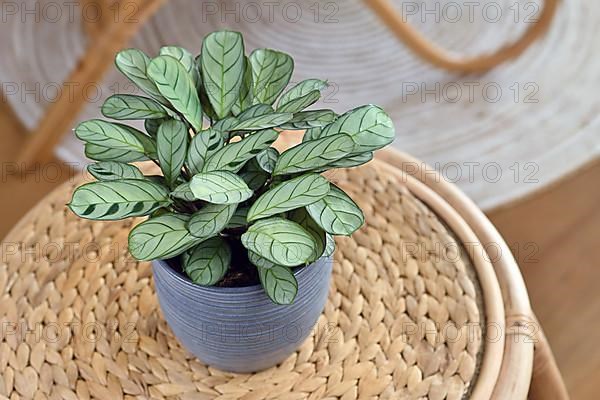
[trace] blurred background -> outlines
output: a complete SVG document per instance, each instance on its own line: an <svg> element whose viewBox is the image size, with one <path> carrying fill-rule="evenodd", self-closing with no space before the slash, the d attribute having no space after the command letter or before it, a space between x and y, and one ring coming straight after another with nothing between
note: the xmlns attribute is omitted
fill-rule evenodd
<svg viewBox="0 0 600 400"><path fill-rule="evenodd" d="M0 166L0 237L4 237L17 221L47 193L76 175L87 163L70 129L81 120L99 116L99 106L113 93L134 93L134 87L116 71L111 61L116 51L128 47L140 48L152 56L164 45L178 45L199 53L203 35L220 28L242 31L247 51L266 46L290 53L297 60L293 81L316 77L329 79L330 86L317 106L342 111L364 103L375 103L386 109L395 122L397 137L394 147L427 162L474 199L503 234L521 267L535 311L546 332L573 399L596 399L599 388L600 354L596 343L600 333L600 299L596 285L600 278L600 54L600 3L595 1L562 0L546 32L519 56L481 73L467 73L440 68L415 55L366 3L360 0L326 1L224 2L183 0L75 1L26 0L1 2L0 51ZM392 1L397 12L428 39L456 55L467 56L491 53L514 41L538 21L544 1L512 0L474 1Z"/></svg>

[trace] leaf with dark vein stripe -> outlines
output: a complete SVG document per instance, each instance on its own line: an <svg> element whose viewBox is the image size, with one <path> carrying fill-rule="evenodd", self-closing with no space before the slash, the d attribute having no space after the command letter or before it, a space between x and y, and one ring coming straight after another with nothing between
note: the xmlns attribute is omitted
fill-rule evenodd
<svg viewBox="0 0 600 400"><path fill-rule="evenodd" d="M164 55L154 58L149 64L147 70L148 77L153 81L160 92L178 112L182 114L187 121L191 124L195 131L201 130L202 126L202 111L199 98L192 78L183 65L173 57Z"/></svg>
<svg viewBox="0 0 600 400"><path fill-rule="evenodd" d="M213 285L220 281L228 271L231 261L231 251L227 243L221 237L214 237L200 243L190 250L189 257L186 258L183 266L184 270L190 278L195 284L208 286Z"/></svg>
<svg viewBox="0 0 600 400"><path fill-rule="evenodd" d="M248 250L247 252L248 254L248 258L249 260L254 266L264 268L271 268L276 265L272 262L252 251Z"/></svg>
<svg viewBox="0 0 600 400"><path fill-rule="evenodd" d="M132 133L122 125L96 119L81 122L75 129L75 133L77 137L87 143L91 143L100 146L115 149L134 151L140 153L144 153L145 151L143 144L138 137Z"/></svg>
<svg viewBox="0 0 600 400"><path fill-rule="evenodd" d="M333 236L331 234L327 233L326 234L326 246L324 252L322 256L325 257L330 257L335 252L336 246L335 240Z"/></svg>
<svg viewBox="0 0 600 400"><path fill-rule="evenodd" d="M186 158L188 142L188 128L182 121L170 120L163 123L159 128L157 139L157 147L158 157L163 174L169 185L172 187L181 173L182 168Z"/></svg>
<svg viewBox="0 0 600 400"><path fill-rule="evenodd" d="M240 121L244 121L252 118L269 114L274 112L273 108L267 104L255 104L247 109L243 112L238 115L237 118Z"/></svg>
<svg viewBox="0 0 600 400"><path fill-rule="evenodd" d="M141 143L144 150L144 154L146 154L149 158L153 159L157 159L157 147L155 139L150 137L142 132L130 126L122 124L112 124L117 126L127 131L137 139Z"/></svg>
<svg viewBox="0 0 600 400"><path fill-rule="evenodd" d="M171 197L173 197L185 200L189 202L193 202L196 199L190 188L190 183L188 182L184 182L176 187L170 194Z"/></svg>
<svg viewBox="0 0 600 400"><path fill-rule="evenodd" d="M329 164L327 167L332 168L347 168L359 166L368 162L373 159L373 152L369 151L363 153L351 154L348 156L340 159Z"/></svg>
<svg viewBox="0 0 600 400"><path fill-rule="evenodd" d="M121 94L117 94L109 97L102 106L101 111L105 117L120 120L155 119L167 117L167 112L159 103L149 98L133 95Z"/></svg>
<svg viewBox="0 0 600 400"><path fill-rule="evenodd" d="M379 107L372 105L366 105L352 110L345 113L339 117L333 122L322 129L318 137L326 137L344 133L350 135L356 144L353 153L359 153L377 150L391 143L395 136L395 130L391 118Z"/></svg>
<svg viewBox="0 0 600 400"><path fill-rule="evenodd" d="M257 154L256 159L258 164L265 172L272 173L276 163L279 156L279 152L274 147L269 147Z"/></svg>
<svg viewBox="0 0 600 400"><path fill-rule="evenodd" d="M137 167L124 163L112 161L106 161L87 165L87 171L98 180L109 181L107 180L130 179L144 179L144 176Z"/></svg>
<svg viewBox="0 0 600 400"><path fill-rule="evenodd" d="M220 132L226 132L231 131L232 127L239 123L239 120L235 117L227 117L215 123L211 128Z"/></svg>
<svg viewBox="0 0 600 400"><path fill-rule="evenodd" d="M219 119L219 118L213 108L208 97L206 89L202 80L202 74L201 55L197 55L195 59L196 67L199 74L198 78L199 80L199 84L197 89L201 104L202 109L205 115L206 115L210 118L212 123Z"/></svg>
<svg viewBox="0 0 600 400"><path fill-rule="evenodd" d="M111 161L127 163L129 162L144 161L149 160L147 156L140 152L109 148L109 147L100 146L90 143L85 143L84 152L87 158L98 161Z"/></svg>
<svg viewBox="0 0 600 400"><path fill-rule="evenodd" d="M202 240L192 236L186 228L186 224L189 220L189 216L180 214L169 213L151 218L139 224L132 229L129 235L129 251L134 258L145 261L159 259L166 259L174 257L189 249L200 242Z"/></svg>
<svg viewBox="0 0 600 400"><path fill-rule="evenodd" d="M148 135L153 138L156 138L157 132L158 134L158 129L162 123L166 121L170 119L166 118L162 118L160 119L146 119L144 122L144 127Z"/></svg>
<svg viewBox="0 0 600 400"><path fill-rule="evenodd" d="M252 52L249 58L251 66L253 79L253 91L254 95L264 90L268 83L274 71L277 64L277 58L274 52L267 49L257 49Z"/></svg>
<svg viewBox="0 0 600 400"><path fill-rule="evenodd" d="M193 138L190 144L186 160L186 164L192 174L195 174L201 172L206 160L213 154L223 146L223 137L220 131L210 128L206 130L198 132Z"/></svg>
<svg viewBox="0 0 600 400"><path fill-rule="evenodd" d="M289 213L289 218L294 221L300 224L306 231L312 235L316 245L314 249L313 255L308 262L313 262L320 258L324 253L326 249L326 233L312 218L308 213L305 208L299 208Z"/></svg>
<svg viewBox="0 0 600 400"><path fill-rule="evenodd" d="M282 95L279 100L277 110L280 112L295 112L299 111L312 103L309 104L304 107L297 109L295 109L289 105L293 101L297 104L301 104L307 100L299 101L299 99L306 98L306 96L316 91L317 93L317 101L320 96L320 91L328 87L328 82L318 79L307 79L297 84Z"/></svg>
<svg viewBox="0 0 600 400"><path fill-rule="evenodd" d="M247 214L249 208L245 206L238 206L235 211L232 217L226 227L226 229L233 229L243 227L247 225L248 223L246 218Z"/></svg>
<svg viewBox="0 0 600 400"><path fill-rule="evenodd" d="M237 32L225 31L218 31L210 34L204 38L201 53L202 75L203 84L209 100L218 118L225 118L238 98L244 72L244 46L241 34Z"/></svg>
<svg viewBox="0 0 600 400"><path fill-rule="evenodd" d="M200 81L199 71L196 64L194 57L189 51L183 48L176 46L162 46L159 52L159 55L165 55L170 56L176 59L181 63L192 78L193 81L196 88L198 88Z"/></svg>
<svg viewBox="0 0 600 400"><path fill-rule="evenodd" d="M254 191L259 189L265 184L269 177L269 174L262 169L255 158L253 158L244 165L238 174L246 183L250 189Z"/></svg>
<svg viewBox="0 0 600 400"><path fill-rule="evenodd" d="M239 176L227 171L214 171L210 172L206 172L194 175L190 183L190 188L196 199L198 199L217 204L233 204L242 202L251 197L253 192L248 187L244 181Z"/></svg>
<svg viewBox="0 0 600 400"><path fill-rule="evenodd" d="M201 238L208 238L217 234L223 230L233 216L238 204L207 204L198 211L193 214L188 224L188 229L193 236Z"/></svg>
<svg viewBox="0 0 600 400"><path fill-rule="evenodd" d="M143 91L164 105L169 105L169 102L163 97L154 83L147 75L147 69L150 59L147 55L140 50L136 49L125 49L116 54L115 62L116 66L123 74Z"/></svg>
<svg viewBox="0 0 600 400"><path fill-rule="evenodd" d="M294 114L288 113L270 113L272 114L261 115L249 118L240 122L232 127L231 130L238 131L251 131L265 129L278 126L287 122L291 120Z"/></svg>
<svg viewBox="0 0 600 400"><path fill-rule="evenodd" d="M329 194L320 200L307 206L306 208L311 217L328 233L336 235L350 235L364 224L364 216L360 209L349 196L336 186L332 185Z"/></svg>
<svg viewBox="0 0 600 400"><path fill-rule="evenodd" d="M296 112L291 120L279 126L280 129L289 130L301 130L322 127L334 121L337 115L331 110L311 110L309 111Z"/></svg>
<svg viewBox="0 0 600 400"><path fill-rule="evenodd" d="M257 267L258 269L260 281L267 295L274 303L282 305L292 304L296 296L298 288L298 283L291 269L287 267L279 265L275 265L270 268Z"/></svg>
<svg viewBox="0 0 600 400"><path fill-rule="evenodd" d="M314 90L301 97L293 99L284 105L278 107L277 112L287 112L294 113L299 112L304 109L308 107L318 101L321 96L319 90Z"/></svg>
<svg viewBox="0 0 600 400"><path fill-rule="evenodd" d="M287 54L269 49L258 49L253 51L250 57L253 69L254 89L254 103L272 104L282 92L288 84L292 74L294 66L293 59Z"/></svg>
<svg viewBox="0 0 600 400"><path fill-rule="evenodd" d="M350 136L343 134L339 134L334 136L303 142L283 152L278 159L272 175L288 174L317 169L325 166L346 156L351 153L354 147L354 142Z"/></svg>
<svg viewBox="0 0 600 400"><path fill-rule="evenodd" d="M313 253L316 245L312 236L303 228L295 222L277 217L270 218L258 221L249 227L247 231L241 237L242 243L246 249L252 251L276 264L292 267L304 264L309 260Z"/></svg>
<svg viewBox="0 0 600 400"><path fill-rule="evenodd" d="M251 106L253 101L253 87L252 66L248 57L244 57L244 72L242 78L242 82L240 86L239 93L237 98L233 105L231 110L234 115L238 115L243 112Z"/></svg>
<svg viewBox="0 0 600 400"><path fill-rule="evenodd" d="M306 174L278 184L266 192L257 199L251 207L248 213L247 220L252 221L257 219L264 218L311 204L323 198L328 194L330 185L327 179L317 174Z"/></svg>
<svg viewBox="0 0 600 400"><path fill-rule="evenodd" d="M206 162L203 167L204 172L221 170L224 171L237 171L249 160L254 157L263 150L271 145L278 138L278 132L272 129L268 129L254 133L235 143L231 143L215 152Z"/></svg>
<svg viewBox="0 0 600 400"><path fill-rule="evenodd" d="M131 179L101 181L84 184L76 189L68 206L77 215L83 218L98 220L116 220L131 217L148 215L159 208L169 205L170 201L166 188L149 180Z"/></svg>
<svg viewBox="0 0 600 400"><path fill-rule="evenodd" d="M321 127L315 127L311 128L307 128L303 136L302 142L305 142L318 139L320 138L320 134L323 128Z"/></svg>

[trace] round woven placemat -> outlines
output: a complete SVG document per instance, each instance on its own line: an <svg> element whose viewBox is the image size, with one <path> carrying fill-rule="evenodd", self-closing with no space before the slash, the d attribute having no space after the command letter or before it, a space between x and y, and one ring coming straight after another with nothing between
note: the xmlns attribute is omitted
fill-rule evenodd
<svg viewBox="0 0 600 400"><path fill-rule="evenodd" d="M459 399L469 395L476 381L483 354L484 316L482 295L472 262L455 237L433 212L414 196L398 177L383 173L374 161L351 172L337 171L330 178L350 193L365 212L366 225L351 237L338 240L329 300L310 338L280 366L256 374L238 375L213 369L186 353L163 320L154 292L150 264L136 262L127 254L126 241L131 222L94 222L77 218L64 206L77 182L68 183L51 194L24 218L3 242L0 269L0 319L3 329L0 345L0 397L17 398L109 399L130 398L232 399L300 399L339 398L343 399L400 398Z"/></svg>

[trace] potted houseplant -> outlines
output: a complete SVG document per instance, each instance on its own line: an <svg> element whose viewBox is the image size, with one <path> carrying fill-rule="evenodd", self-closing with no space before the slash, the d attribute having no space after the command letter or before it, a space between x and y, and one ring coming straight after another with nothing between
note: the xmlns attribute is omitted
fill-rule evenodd
<svg viewBox="0 0 600 400"><path fill-rule="evenodd" d="M290 55L268 49L257 49L246 57L242 37L238 32L220 31L209 34L203 41L201 54L196 57L186 50L173 46L163 47L153 60L136 48L122 51L116 56L116 67L148 96L115 94L102 105L103 116L116 120L144 120L145 133L127 125L101 120L87 120L76 127L75 135L85 142L86 156L98 162L88 165L88 172L98 180L76 188L68 207L79 217L98 220L112 220L144 216L150 217L130 230L129 251L137 260L152 260L157 295L166 320L182 344L204 362L222 369L240 372L256 371L277 364L294 351L313 329L327 298L335 235L350 235L364 223L363 213L350 197L320 174L328 169L358 166L372 159L374 151L392 142L395 132L390 118L380 108L369 104L338 115L330 110L304 110L317 101L328 82L310 78L288 88L294 64ZM305 130L303 142L281 153L271 146L282 130ZM146 176L132 162L150 160L159 166L163 174Z"/></svg>

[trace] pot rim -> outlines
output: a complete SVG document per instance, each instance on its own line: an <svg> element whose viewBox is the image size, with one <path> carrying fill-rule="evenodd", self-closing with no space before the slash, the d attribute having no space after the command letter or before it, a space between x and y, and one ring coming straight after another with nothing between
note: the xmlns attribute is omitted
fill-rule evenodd
<svg viewBox="0 0 600 400"><path fill-rule="evenodd" d="M172 277L191 289L200 290L211 293L218 294L226 293L230 295L233 294L248 294L265 291L260 283L248 286L232 287L227 287L207 286L194 284L188 276L181 272L175 270L166 259L157 259L152 261L152 263L157 263ZM310 271L310 267L311 267L320 262L325 262L329 259L333 259L333 255L326 257L321 257L312 263L292 269L295 277L299 279Z"/></svg>

